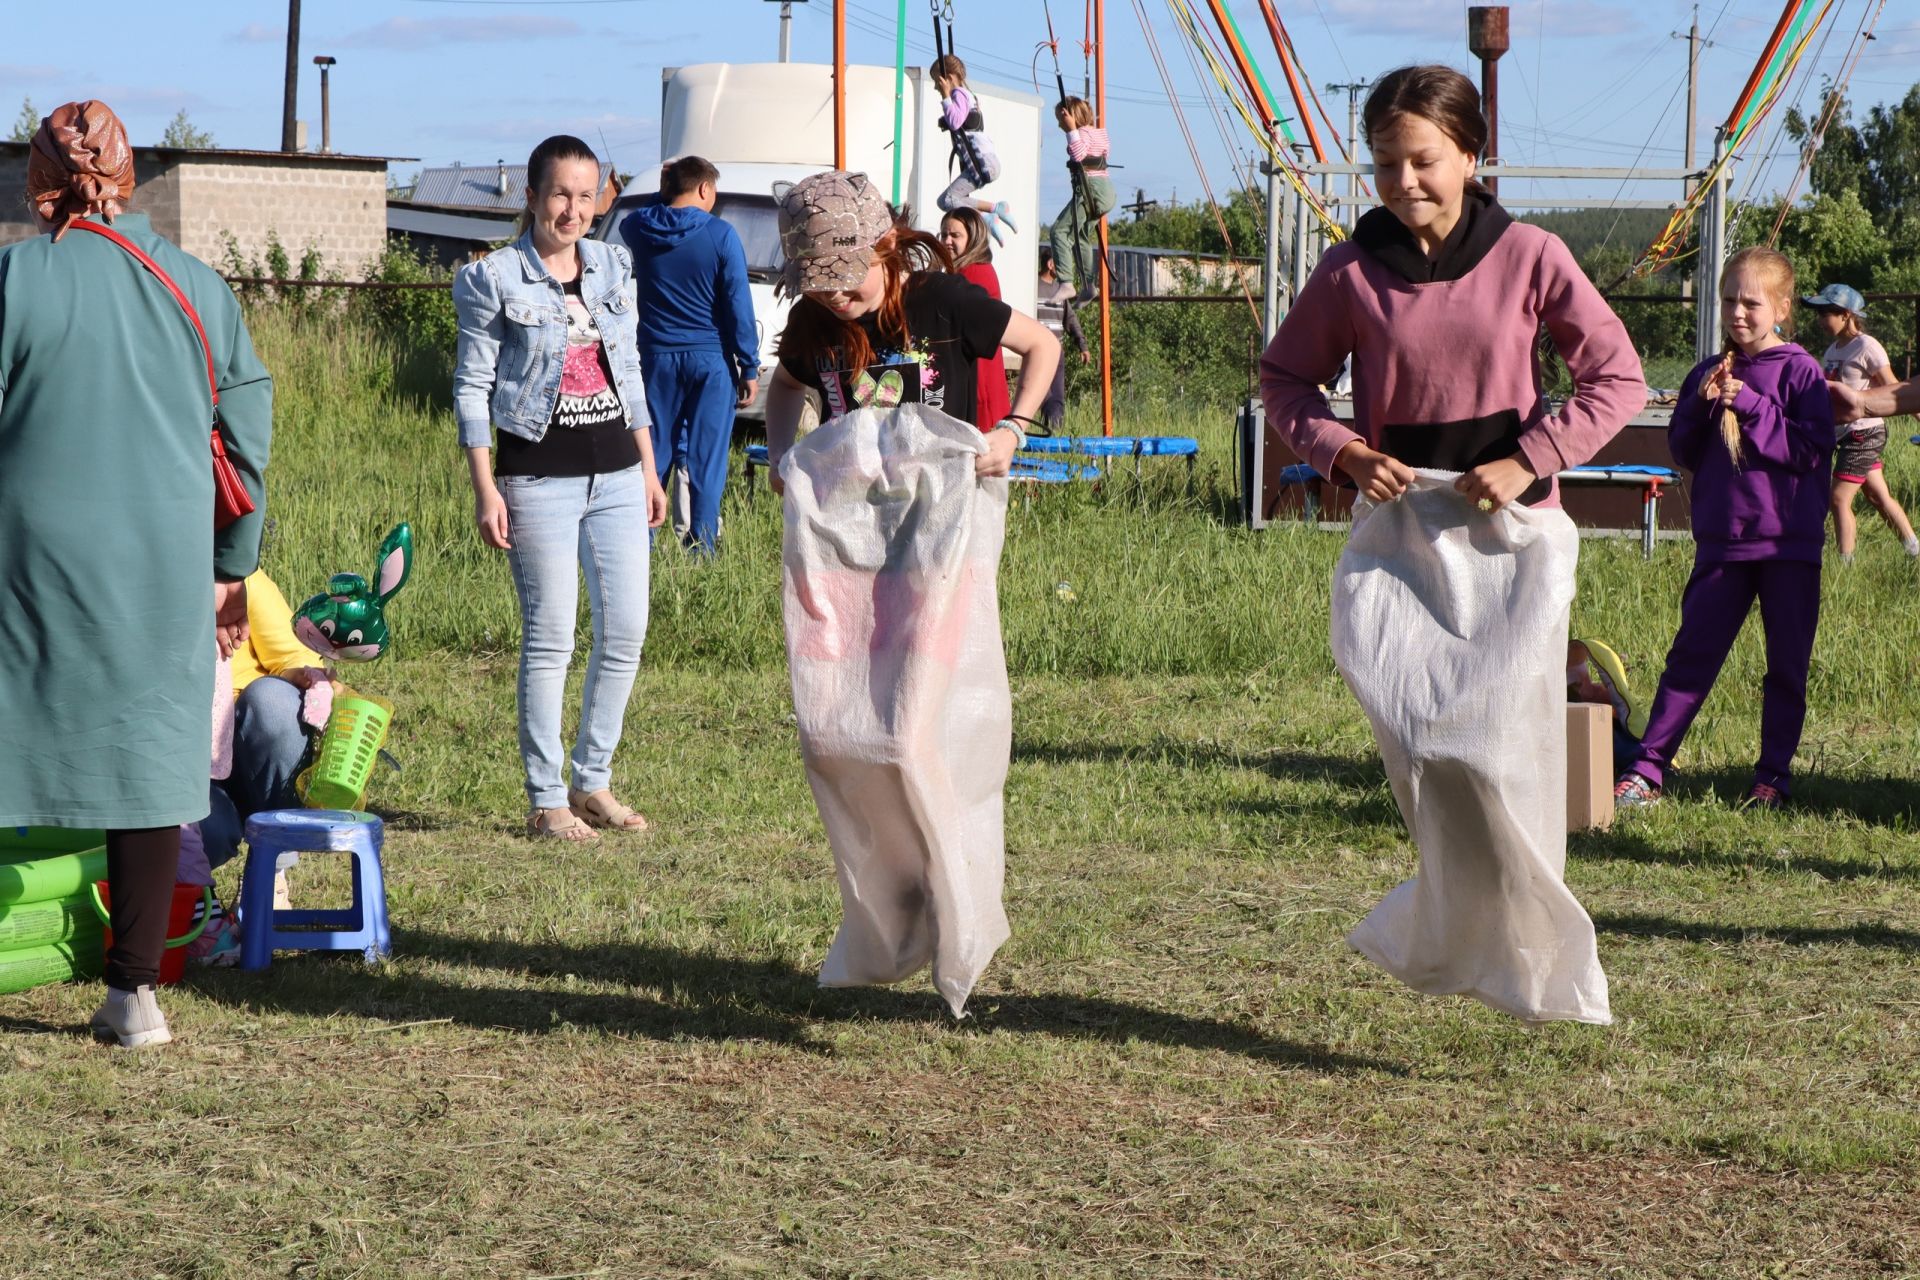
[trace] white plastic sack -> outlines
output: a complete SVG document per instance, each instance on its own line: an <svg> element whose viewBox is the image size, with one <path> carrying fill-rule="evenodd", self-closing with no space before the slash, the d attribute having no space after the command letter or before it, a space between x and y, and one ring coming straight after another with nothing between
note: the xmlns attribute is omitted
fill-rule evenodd
<svg viewBox="0 0 1920 1280"><path fill-rule="evenodd" d="M1357 503L1352 534L1334 573L1331 640L1335 662L1372 724L1393 791L1419 851L1419 873L1393 890L1348 936L1349 944L1411 987L1429 994L1466 994L1521 1020L1610 1023L1607 982L1598 962L1593 922L1565 886L1565 658L1578 538L1564 511L1513 506L1482 514L1451 488L1454 474L1423 470L1404 496L1388 504Z"/></svg>
<svg viewBox="0 0 1920 1280"><path fill-rule="evenodd" d="M780 461L785 484L782 605L802 758L835 857L844 918L820 973L823 987L897 982L932 964L934 984L955 1015L1009 930L1001 901L1004 863L1003 792L1011 748L1010 698L998 617L997 568L1004 535L1006 483L976 479L975 460L986 444L974 427L917 404L884 411L862 409L809 432Z"/></svg>

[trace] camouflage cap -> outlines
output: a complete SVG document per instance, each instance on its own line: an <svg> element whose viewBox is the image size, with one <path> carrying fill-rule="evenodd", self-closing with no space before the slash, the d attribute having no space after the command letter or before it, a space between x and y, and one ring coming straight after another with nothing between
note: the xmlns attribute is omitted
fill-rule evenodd
<svg viewBox="0 0 1920 1280"><path fill-rule="evenodd" d="M873 263L873 246L894 226L891 208L865 173L828 170L808 177L795 184L776 186L774 194L779 203L778 222L785 265L781 285L788 294L857 289Z"/></svg>

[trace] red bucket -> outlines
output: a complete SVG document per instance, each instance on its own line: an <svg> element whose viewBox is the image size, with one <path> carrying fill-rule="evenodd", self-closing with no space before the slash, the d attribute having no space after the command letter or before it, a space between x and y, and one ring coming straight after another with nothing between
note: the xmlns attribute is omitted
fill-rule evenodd
<svg viewBox="0 0 1920 1280"><path fill-rule="evenodd" d="M159 969L159 982L166 986L179 982L184 974L188 944L199 936L206 923L205 917L196 925L195 912L204 903L211 909L211 888L206 886L175 884L169 913L167 937ZM96 911L108 925L104 935L104 947L109 951L114 943L109 916L110 910L109 881L102 880L95 883L94 905Z"/></svg>

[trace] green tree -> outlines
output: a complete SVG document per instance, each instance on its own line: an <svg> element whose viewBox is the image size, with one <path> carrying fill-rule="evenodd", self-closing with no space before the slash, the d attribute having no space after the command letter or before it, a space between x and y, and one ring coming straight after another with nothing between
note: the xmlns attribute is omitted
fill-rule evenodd
<svg viewBox="0 0 1920 1280"><path fill-rule="evenodd" d="M40 118L29 97L23 97L22 107L10 134L10 141L25 142L30 141L39 128Z"/></svg>
<svg viewBox="0 0 1920 1280"><path fill-rule="evenodd" d="M163 147L186 149L211 149L214 145L213 135L195 128L183 107L170 122L158 144Z"/></svg>

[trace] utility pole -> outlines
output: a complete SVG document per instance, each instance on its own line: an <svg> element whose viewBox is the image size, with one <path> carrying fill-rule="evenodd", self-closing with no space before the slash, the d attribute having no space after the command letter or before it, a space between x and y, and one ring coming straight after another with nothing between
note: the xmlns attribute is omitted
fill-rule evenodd
<svg viewBox="0 0 1920 1280"><path fill-rule="evenodd" d="M1346 92L1349 102L1347 141L1348 158L1351 163L1357 164L1358 144L1357 133L1360 95L1373 86L1373 81L1363 79L1353 83L1330 83L1325 87L1329 93ZM1351 231L1357 221L1360 180L1358 174L1349 174L1348 179L1348 206L1343 212L1343 224Z"/></svg>
<svg viewBox="0 0 1920 1280"><path fill-rule="evenodd" d="M297 88L299 72L299 37L301 0L288 0L288 19L282 123L281 149L284 153L297 150Z"/></svg>
<svg viewBox="0 0 1920 1280"><path fill-rule="evenodd" d="M777 2L780 6L779 18L780 22L779 51L778 60L783 63L791 61L791 32L793 7L794 3L805 3L807 0L769 0L769 2Z"/></svg>
<svg viewBox="0 0 1920 1280"><path fill-rule="evenodd" d="M1712 42L1700 39L1698 24L1698 3L1693 6L1692 24L1688 33L1670 32L1670 38L1688 40L1687 100L1685 120L1684 167L1691 173L1695 168L1696 156L1697 73L1700 49ZM1682 297L1692 297L1693 280L1688 276L1682 280ZM1691 198L1696 183L1690 176L1683 184L1685 198Z"/></svg>
<svg viewBox="0 0 1920 1280"><path fill-rule="evenodd" d="M1143 217L1149 211L1159 206L1159 201L1146 198L1143 190L1136 188L1136 201L1119 207L1130 211L1136 221Z"/></svg>

